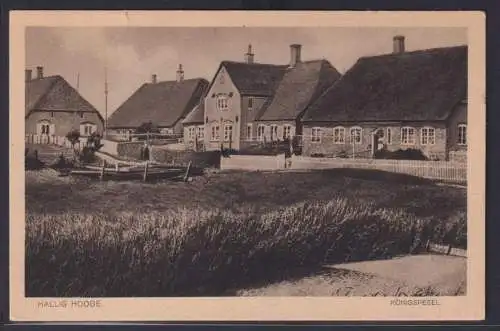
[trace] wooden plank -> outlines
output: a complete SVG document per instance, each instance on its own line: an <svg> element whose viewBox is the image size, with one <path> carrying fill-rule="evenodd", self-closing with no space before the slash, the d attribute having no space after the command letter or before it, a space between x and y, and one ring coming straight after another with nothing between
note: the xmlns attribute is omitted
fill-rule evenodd
<svg viewBox="0 0 500 331"><path fill-rule="evenodd" d="M455 256L466 257L467 257L467 250L456 248L451 248L449 255Z"/></svg>
<svg viewBox="0 0 500 331"><path fill-rule="evenodd" d="M428 246L428 251L431 252L441 254L448 255L451 247L450 245L442 245L430 243Z"/></svg>

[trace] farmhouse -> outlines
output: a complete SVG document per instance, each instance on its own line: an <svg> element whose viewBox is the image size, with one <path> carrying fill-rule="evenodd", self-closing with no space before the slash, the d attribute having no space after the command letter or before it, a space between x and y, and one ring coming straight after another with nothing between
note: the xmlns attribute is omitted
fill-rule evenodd
<svg viewBox="0 0 500 331"><path fill-rule="evenodd" d="M359 154L373 156L377 149L386 149L390 151L409 148L421 150L424 155L431 159L445 160L451 157L464 157L467 147L467 46L440 48L405 52L404 36L396 36L393 40L394 49L392 54L360 58L346 73L306 110L303 120L304 129L303 144L303 154L308 155L321 154L327 156Z"/></svg>
<svg viewBox="0 0 500 331"><path fill-rule="evenodd" d="M204 102L204 145L207 150L219 149L222 145L226 148L238 150L255 140L283 140L302 131L300 119L306 107L328 87L341 76L338 72L327 60L301 61L301 45L290 45L290 63L286 65L264 64L254 62L254 55L250 44L245 55L245 62L222 61L208 89Z"/></svg>
<svg viewBox="0 0 500 331"><path fill-rule="evenodd" d="M134 133L137 128L146 123L151 122L154 126L158 127L163 134L182 135L183 131L182 121L193 107L199 103L208 85L208 81L202 78L184 79L184 71L181 64L179 67L176 80L159 82L156 75L152 75L152 79L150 83L145 83L122 104L113 112L108 121L108 133L113 134L126 135L130 133Z"/></svg>
<svg viewBox="0 0 500 331"><path fill-rule="evenodd" d="M37 73L36 77L32 77L32 70L29 69L25 70L25 131L27 142L32 143L50 143L63 144L67 133L73 130L78 130L83 138L89 136L94 132L103 133L103 119L99 112L87 101L60 75L44 76L43 67L37 67Z"/></svg>

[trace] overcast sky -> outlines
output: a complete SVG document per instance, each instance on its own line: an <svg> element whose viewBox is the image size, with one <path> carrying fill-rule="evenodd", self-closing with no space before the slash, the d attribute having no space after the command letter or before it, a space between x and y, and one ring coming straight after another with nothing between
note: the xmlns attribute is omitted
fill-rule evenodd
<svg viewBox="0 0 500 331"><path fill-rule="evenodd" d="M397 34L406 36L406 50L413 50L467 44L466 28L299 28L146 28L142 27L104 28L32 28L26 29L26 67L34 69L39 65L44 67L45 76L60 74L72 85L76 87L79 74L79 92L104 115L104 68L107 67L109 88L108 103L108 116L143 83L150 80L152 74L157 74L160 81L175 79L175 72L179 63L183 64L186 78L202 77L210 81L221 60L242 61L248 45L252 44L256 62L264 63L285 64L289 62L289 44L302 43L302 60L326 58L342 73L351 67L359 57L392 52L392 37Z"/></svg>

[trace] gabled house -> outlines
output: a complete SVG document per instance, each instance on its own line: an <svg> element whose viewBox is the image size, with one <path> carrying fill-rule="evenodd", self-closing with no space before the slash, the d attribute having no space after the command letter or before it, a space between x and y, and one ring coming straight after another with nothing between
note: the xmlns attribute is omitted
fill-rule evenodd
<svg viewBox="0 0 500 331"><path fill-rule="evenodd" d="M337 79L341 75L325 60L302 62L300 56L301 46L295 44L290 47L290 63L283 65L254 63L254 56L250 44L244 62L222 61L208 89L204 104L204 145L207 150L218 149L222 146L237 150L241 148L255 140L279 140L301 132L301 124L300 119L307 105Z"/></svg>
<svg viewBox="0 0 500 331"><path fill-rule="evenodd" d="M34 78L30 69L25 70L25 134L28 142L41 143L54 143L61 144L65 141L65 137L70 131L78 130L83 138L90 136L94 132L102 134L103 130L104 122L103 118L97 110L86 100L60 75L44 76L43 67L37 67L37 74Z"/></svg>
<svg viewBox="0 0 500 331"><path fill-rule="evenodd" d="M150 122L159 129L162 134L182 135L183 131L182 122L195 105L199 103L206 90L208 85L208 81L202 78L184 79L184 72L180 64L177 73L177 79L172 81L157 81L157 76L153 74L151 82L145 83L111 114L108 120L108 132L111 135L117 134L126 135L133 132L143 124Z"/></svg>
<svg viewBox="0 0 500 331"><path fill-rule="evenodd" d="M448 159L450 152L466 152L467 144L467 46L448 47L405 52L404 36L396 36L393 40L394 51L390 54L361 58L334 84L320 97L308 107L303 118L303 153L307 155L320 154L327 156L364 153L372 157L378 149L394 150L411 148L420 150L430 159Z"/></svg>

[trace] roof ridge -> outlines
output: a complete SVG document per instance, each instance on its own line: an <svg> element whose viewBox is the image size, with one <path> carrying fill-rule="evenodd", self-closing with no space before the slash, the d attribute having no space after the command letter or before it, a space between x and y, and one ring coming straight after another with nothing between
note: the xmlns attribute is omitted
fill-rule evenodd
<svg viewBox="0 0 500 331"><path fill-rule="evenodd" d="M157 83L147 82L144 83L142 84L153 85L164 83L174 83L178 82L177 80L173 79L171 80L166 80L155 82ZM197 78L192 78L184 79L180 82L193 81L202 81L204 80L208 82L209 81L205 78L201 77L195 77Z"/></svg>
<svg viewBox="0 0 500 331"><path fill-rule="evenodd" d="M467 44L463 45L454 46L438 47L409 51L406 51L402 53L389 53L374 55L370 55L362 56L357 60L366 59L389 57L393 56L394 57L398 56L413 55L423 54L428 53L442 51L447 50L464 48L468 48Z"/></svg>
<svg viewBox="0 0 500 331"><path fill-rule="evenodd" d="M220 62L222 63L221 64L229 63L230 64L239 64L251 66L267 66L282 67L286 67L289 65L285 64L280 64L264 63L254 62L250 63L242 61L224 60Z"/></svg>

